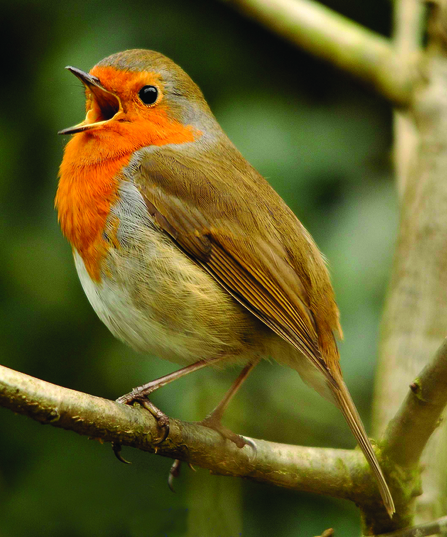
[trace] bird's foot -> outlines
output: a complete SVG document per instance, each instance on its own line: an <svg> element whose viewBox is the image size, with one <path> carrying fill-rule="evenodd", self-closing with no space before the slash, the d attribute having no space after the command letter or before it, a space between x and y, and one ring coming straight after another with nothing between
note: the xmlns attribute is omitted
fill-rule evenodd
<svg viewBox="0 0 447 537"><path fill-rule="evenodd" d="M235 433L226 427L222 425L219 417L211 413L203 420L197 423L214 430L218 432L222 437L229 440L234 443L237 447L241 449L246 445L249 445L256 452L257 448L255 443L250 439L244 437Z"/></svg>
<svg viewBox="0 0 447 537"><path fill-rule="evenodd" d="M164 413L149 400L145 397L158 388L148 389L147 385L143 387L137 388L126 394L118 398L116 402L123 404L131 405L135 402L137 402L152 414L157 421L157 425L160 431L160 437L153 441L153 445L158 445L165 441L169 434L170 428L169 417ZM121 444L114 442L112 444L113 452L119 461L130 465L130 462L123 458L121 454ZM145 388L144 393L140 388Z"/></svg>
<svg viewBox="0 0 447 537"><path fill-rule="evenodd" d="M221 357L209 360L200 360L181 369L163 376L148 383L133 389L132 391L118 398L115 402L130 405L137 401L154 416L161 431L160 438L154 444L159 444L166 440L169 433L169 418L151 402L146 398L152 393L162 387L188 374L208 366L212 363L223 359ZM121 447L120 443L112 443L113 450L118 459L122 462L129 463L120 455Z"/></svg>
<svg viewBox="0 0 447 537"><path fill-rule="evenodd" d="M152 441L153 445L158 445L165 441L169 435L170 427L169 417L159 409L150 401L145 398L141 400L137 400L141 405L153 415L157 422L157 425L161 433L158 439Z"/></svg>
<svg viewBox="0 0 447 537"><path fill-rule="evenodd" d="M182 461L178 459L175 459L170 469L168 479L168 485L171 491L175 493L174 484L174 480L179 477L182 463ZM196 470L192 464L188 462L189 463L187 463L191 470L196 471Z"/></svg>
<svg viewBox="0 0 447 537"><path fill-rule="evenodd" d="M163 376L161 379L157 379L148 383L135 388L130 392L119 397L116 401L118 403L130 405L136 402L140 402L145 399L151 394L158 389L164 385L161 381L165 378Z"/></svg>

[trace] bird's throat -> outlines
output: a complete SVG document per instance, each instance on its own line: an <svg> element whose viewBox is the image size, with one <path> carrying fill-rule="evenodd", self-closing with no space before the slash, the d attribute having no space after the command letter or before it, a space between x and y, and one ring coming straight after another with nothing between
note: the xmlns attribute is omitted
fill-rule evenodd
<svg viewBox="0 0 447 537"><path fill-rule="evenodd" d="M74 136L66 146L64 157L60 169L60 178L55 203L58 213L58 217L63 233L82 258L90 277L96 281L100 281L100 270L101 262L107 253L108 245L102 235L111 207L118 198L119 173L129 163L131 153L117 155L113 158L104 158L104 148L94 151L96 145L92 139L86 142L79 137ZM93 153L100 158L92 158Z"/></svg>
<svg viewBox="0 0 447 537"><path fill-rule="evenodd" d="M79 253L91 278L96 281L100 281L101 263L107 253L109 245L103 237L103 233L111 206L117 201L119 181L125 178L120 176L122 169L126 167L135 151L150 145L160 146L168 144L181 144L193 141L202 134L189 126L185 126L164 117L155 129L153 125L133 123L116 124L112 123L107 128L75 134L67 144L60 170L60 179L55 202L62 231L71 244Z"/></svg>

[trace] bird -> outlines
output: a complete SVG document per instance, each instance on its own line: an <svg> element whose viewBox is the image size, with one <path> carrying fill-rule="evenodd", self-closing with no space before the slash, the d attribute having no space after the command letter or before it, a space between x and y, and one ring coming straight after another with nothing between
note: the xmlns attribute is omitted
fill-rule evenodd
<svg viewBox="0 0 447 537"><path fill-rule="evenodd" d="M325 260L308 231L263 176L250 165L223 131L199 88L179 65L157 51L134 49L110 55L87 72L71 66L66 68L84 84L86 97L86 120L58 133L71 136L64 150L55 202L61 230L71 245L78 276L91 306L113 335L141 353L150 353L183 366L180 370L140 386L117 400L122 403L140 402L158 419L161 428L168 432L168 417L147 399L149 394L173 380L207 366L241 365L243 370L220 404L201 423L218 431L241 448L248 442L222 425L221 420L225 408L260 359L270 358L297 371L305 382L340 409L369 464L390 518L395 511L393 499L377 458L342 375L336 337L342 337L339 313Z"/></svg>

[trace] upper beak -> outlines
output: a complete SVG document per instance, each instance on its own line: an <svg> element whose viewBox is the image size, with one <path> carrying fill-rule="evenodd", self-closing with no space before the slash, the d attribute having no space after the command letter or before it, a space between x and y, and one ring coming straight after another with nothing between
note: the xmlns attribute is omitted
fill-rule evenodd
<svg viewBox="0 0 447 537"><path fill-rule="evenodd" d="M88 111L84 121L74 126L62 130L57 133L63 135L72 134L89 130L94 129L106 123L114 117L118 112L122 111L121 103L118 97L104 88L98 78L82 71L74 67L69 66L65 67L76 76L85 86L92 96L92 106Z"/></svg>

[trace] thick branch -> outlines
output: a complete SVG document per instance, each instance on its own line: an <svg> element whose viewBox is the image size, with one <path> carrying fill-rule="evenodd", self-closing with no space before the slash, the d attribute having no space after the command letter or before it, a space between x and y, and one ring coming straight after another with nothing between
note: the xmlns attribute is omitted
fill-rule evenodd
<svg viewBox="0 0 447 537"><path fill-rule="evenodd" d="M390 422L385 434L384 445L384 453L400 466L409 467L417 464L430 437L440 423L440 417L447 403L447 339L445 339L433 358L413 383L409 392L396 415Z"/></svg>
<svg viewBox="0 0 447 537"><path fill-rule="evenodd" d="M155 445L159 433L155 420L151 414L138 406L131 407L118 404L112 401L57 386L4 367L0 365L0 405L44 423L108 442L115 442L168 457L181 459L211 470L215 474L247 478L283 487L365 502L377 500L376 489L363 457L359 451L301 447L256 440L256 453L249 445L240 450L233 443L223 440L218 433L200 425L171 419L169 437L160 445Z"/></svg>
<svg viewBox="0 0 447 537"><path fill-rule="evenodd" d="M233 443L223 440L218 433L199 424L170 419L170 436L160 445L156 444L159 432L155 418L139 406L131 407L48 383L4 367L0 365L0 405L44 423L108 442L115 442L168 457L184 460L211 470L215 474L248 478L292 489L323 494L352 500L359 504L374 506L378 500L377 491L362 454L358 451L302 447L256 440L257 451L248 446L238 449ZM382 446L382 456L396 466L407 467L417 463L424 447L435 428L447 401L447 338L434 358L424 369L387 430ZM402 492L397 490L395 499L399 500ZM408 491L403 491L404 499L408 497Z"/></svg>
<svg viewBox="0 0 447 537"><path fill-rule="evenodd" d="M376 379L375 414L375 434L380 434L394 416L402 401L404 385L410 383L420 372L446 335L447 319L447 303L443 298L447 283L447 214L445 210L447 199L447 184L445 180L447 161L447 49L444 38L445 12L443 7L440 11L436 9L431 12L428 44L424 65L425 82L415 93L411 112L417 131L417 142L407 151L413 155L403 182L399 234L391 279L382 327L378 375ZM423 493L415 506L418 522L427 522L446 514L447 505L445 470L447 462L447 426L441 426L432 436L422 455L422 483ZM382 533L393 528L374 526L374 533ZM416 440L416 431L414 437L409 442Z"/></svg>
<svg viewBox="0 0 447 537"><path fill-rule="evenodd" d="M414 80L417 75L413 58L404 59L397 56L389 40L344 17L312 0L224 0L296 45L316 56L328 61L373 86L375 90L398 106L407 106L411 103Z"/></svg>

